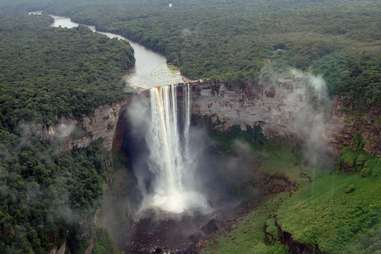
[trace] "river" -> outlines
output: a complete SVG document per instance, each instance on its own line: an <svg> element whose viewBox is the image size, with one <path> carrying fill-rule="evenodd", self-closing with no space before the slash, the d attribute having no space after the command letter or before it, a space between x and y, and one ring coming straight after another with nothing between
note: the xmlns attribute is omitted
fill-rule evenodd
<svg viewBox="0 0 381 254"><path fill-rule="evenodd" d="M92 31L106 36L111 39L127 40L134 50L134 54L136 62L134 69L127 74L124 78L126 82L127 86L145 88L149 88L173 84L182 83L183 81L183 77L177 69L167 64L166 58L159 54L150 50L139 44L131 41L121 35L105 32L97 31L96 27L88 25L79 24L66 17L50 15L54 20L51 26L58 28L58 27L71 29L80 26L84 26L88 28Z"/></svg>

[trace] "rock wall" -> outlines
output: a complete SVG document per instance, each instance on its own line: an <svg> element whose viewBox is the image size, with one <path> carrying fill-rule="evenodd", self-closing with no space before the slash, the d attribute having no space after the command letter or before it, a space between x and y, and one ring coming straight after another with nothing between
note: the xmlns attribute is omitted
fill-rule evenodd
<svg viewBox="0 0 381 254"><path fill-rule="evenodd" d="M53 126L47 126L42 128L42 138L51 142L51 143L59 143L59 149L63 151L69 151L75 148L87 147L92 142L98 139L102 138L104 147L107 151L111 151L114 137L121 110L126 106L129 100L127 99L108 105L101 106L95 109L93 113L85 117L79 119L69 118L61 118L57 124Z"/></svg>
<svg viewBox="0 0 381 254"><path fill-rule="evenodd" d="M357 134L361 135L365 142L365 150L370 154L381 156L381 110L377 108L370 109L365 113L353 112L338 98L325 103L329 104L324 113L324 118L320 119L315 117L322 112L318 110L306 110L306 101L312 99L307 97L305 93L299 93L292 80L279 80L276 86L272 85L247 83L231 84L224 82L199 82L192 83L193 91L193 115L210 118L216 130L224 131L235 125L239 125L243 131L248 127L261 126L266 137L282 136L302 140L309 139L312 132L319 134L314 139L319 139L328 145L330 150L337 153L345 146L353 146L353 137ZM316 120L324 121L324 125L320 125L320 130L315 128ZM300 122L300 117L306 118L304 122ZM306 128L301 128L300 124L305 125ZM304 114L307 111L310 115Z"/></svg>
<svg viewBox="0 0 381 254"><path fill-rule="evenodd" d="M356 134L360 134L365 142L364 146L364 150L373 155L381 156L381 110L375 107L370 109L366 112L350 112L344 113L346 108L348 107L339 102L338 106L338 112L342 112L342 116L344 120L344 126L342 130L339 134L336 139L338 143L348 146L354 146L353 137Z"/></svg>
<svg viewBox="0 0 381 254"><path fill-rule="evenodd" d="M344 146L351 144L354 133L361 133L367 142L365 148L369 153L381 155L381 131L379 126L376 122L381 118L381 113L374 110L360 118L346 112L340 100L324 101L327 107L317 110L310 105L314 98L309 97L307 92L295 84L294 80L280 79L274 84L270 85L262 83L237 83L202 81L191 82L192 92L192 115L207 118L212 122L213 128L220 131L225 131L234 126L240 126L243 131L250 127L260 126L267 138L277 137L294 138L300 141L308 141L319 140L323 144L327 144L330 150L336 153ZM99 107L91 114L80 119L68 118L61 118L57 125L42 127L41 137L53 143L58 143L61 150L68 151L74 148L86 147L92 142L101 138L105 149L111 151L115 137L118 136L117 128L119 118L122 111L131 99L127 98L121 101ZM150 96L147 92L141 91L135 96Z"/></svg>
<svg viewBox="0 0 381 254"><path fill-rule="evenodd" d="M320 141L325 144L329 144L332 151L337 152L339 144L337 139L344 124L344 117L336 112L336 102L322 102L322 109L317 109L311 103L315 98L309 97L308 92L298 85L292 80L280 80L274 85L245 83L233 85L221 82L200 82L193 85L192 110L194 115L204 117L210 118L215 129L220 131L224 131L235 125L240 126L242 130L246 130L248 126L252 127L257 126L261 126L265 136L270 137L278 137L295 138L302 141L311 140Z"/></svg>

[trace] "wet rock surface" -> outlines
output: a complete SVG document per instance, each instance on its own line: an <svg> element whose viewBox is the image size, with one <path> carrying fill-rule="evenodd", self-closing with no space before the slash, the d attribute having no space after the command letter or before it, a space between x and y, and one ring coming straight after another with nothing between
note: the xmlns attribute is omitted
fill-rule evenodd
<svg viewBox="0 0 381 254"><path fill-rule="evenodd" d="M226 204L222 207L208 214L195 213L191 214L173 214L152 210L148 210L142 213L135 221L129 230L129 235L126 242L125 253L140 254L170 253L181 254L190 254L199 253L206 242L214 237L218 233L231 230L234 225L245 215L252 210L264 199L270 195L281 192L289 192L290 194L295 190L296 185L286 177L277 175L269 175L261 173L256 173L256 180L264 184L259 186L258 195L249 200L234 203ZM274 236L277 240L279 240L279 236ZM309 252L300 252L303 254Z"/></svg>
<svg viewBox="0 0 381 254"><path fill-rule="evenodd" d="M212 218L214 214L205 215L201 214L187 214L181 215L164 213L164 212L150 210L141 215L132 226L126 248L126 253L146 254L153 253L166 253L187 254L198 253L197 246L199 241L206 238L208 235L216 230L216 219Z"/></svg>

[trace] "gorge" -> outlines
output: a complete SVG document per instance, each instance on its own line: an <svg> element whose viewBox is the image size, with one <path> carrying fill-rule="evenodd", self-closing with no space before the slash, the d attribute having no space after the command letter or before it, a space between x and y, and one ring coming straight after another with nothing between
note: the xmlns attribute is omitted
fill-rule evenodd
<svg viewBox="0 0 381 254"><path fill-rule="evenodd" d="M135 43L131 43L135 53L136 64L134 70L125 77L128 90L135 90L148 89L147 97L150 98L146 108L140 108L139 116L129 116L128 121L132 122L135 129L143 129L146 147L148 151L146 168L137 168L131 167L130 171L135 175L142 198L135 216L144 213L146 209L160 210L169 214L183 214L199 211L206 213L210 208L205 197L193 185L189 179L195 178L193 171L197 164L197 157L191 155L190 146L191 104L192 91L190 85L176 86L181 78L178 72L172 70L167 66L164 58L150 51ZM124 113L130 112L130 108L134 108L134 100L136 92L132 91L128 98L110 107L106 106L95 110L94 117L83 121L65 119L61 119L59 124L54 127L47 127L42 135L48 140L53 140L59 135L64 148L69 149L85 147L93 141L103 137L103 145L107 150L111 150L115 133L122 131L115 129L126 124L118 124L119 116ZM80 26L67 18L56 16L51 16L54 20L52 26L71 29ZM65 133L65 136L61 135L62 129L70 129L82 129L84 134L80 139L72 139L70 131ZM124 37L114 34L99 32L93 26L86 26L92 31L106 36L111 39L126 40ZM136 126L140 114L149 114L150 116L143 126ZM143 179L139 179L140 172L145 170L150 172L150 177ZM155 223L151 222L142 230L148 232ZM178 103L178 92L179 88L183 99ZM115 140L116 144L124 141ZM140 229L137 229L135 234L138 234ZM148 244L142 248L147 249ZM128 238L134 238L134 234ZM122 121L126 120L122 117Z"/></svg>
<svg viewBox="0 0 381 254"><path fill-rule="evenodd" d="M242 217L266 200L283 193L291 196L301 187L313 181L317 171L314 167L332 167L343 146L351 144L354 125L341 110L342 102L337 98L328 98L325 81L321 76L291 68L276 70L270 61L266 64L257 79L244 81L188 80L182 77L178 71L167 65L165 58L130 41L135 53L136 62L135 69L125 75L126 89L122 99L96 108L94 112L82 117L61 117L56 124L47 124L39 126L41 137L52 144L58 143L61 150L65 152L86 148L99 139L103 140L102 146L114 155L112 165L116 179L110 176L107 188L121 196L127 191L126 197L109 199L106 192L103 205L96 218L98 225L108 230L119 247L129 253L152 253L169 252L198 253L217 232L227 230ZM269 248L282 244L290 249L291 253L314 253L321 245L300 243L288 232L287 215L279 213L280 221L270 211L262 229ZM53 27L71 28L84 27L64 17L52 16L54 20ZM92 31L106 36L110 39L128 40L120 35L97 31L96 27L85 25ZM377 155L377 141L375 145L366 144L360 149ZM110 214L119 209L123 217L122 221ZM280 151L292 158L270 157ZM364 128L366 132L374 136L377 130ZM273 164L279 159L279 165L266 167L269 159ZM275 143L275 152L268 153L267 149L272 149ZM356 187L351 188L344 193L352 193ZM41 15L37 11L31 15ZM274 233L274 227L280 232Z"/></svg>
<svg viewBox="0 0 381 254"><path fill-rule="evenodd" d="M207 208L206 202L201 195L193 191L187 191L191 186L184 186L185 179L192 176L192 165L189 150L189 138L191 111L191 90L189 84L183 87L183 114L179 114L177 99L177 89L174 84L182 79L180 74L167 66L165 58L135 43L131 43L135 53L136 64L132 73L126 75L126 85L131 88L147 88L157 86L149 89L151 118L149 122L146 137L150 152L150 169L156 177L152 196L144 199L142 209L152 206L174 213L182 213L191 208ZM123 107L117 105L111 108L110 112L106 109L106 114L100 123L112 132L103 136L105 148L110 149L110 138L114 135L116 124L115 117ZM72 22L70 18L51 16L55 20L51 26L71 29L79 26L79 24ZM106 36L111 39L126 40L123 36L108 33L98 32L94 26L86 26L92 31ZM61 122L57 129L76 124L70 120L70 124ZM57 131L51 129L47 131L50 135L56 135ZM92 137L96 139L102 136L91 132ZM40 14L40 12L31 12L31 15ZM85 146L83 139L81 144L76 146ZM96 110L95 113L105 110ZM145 193L146 189L141 191ZM76 145L68 145L72 147Z"/></svg>
<svg viewBox="0 0 381 254"><path fill-rule="evenodd" d="M381 82L381 43L381 3L377 0L358 1L334 0L179 0L171 2L158 0L0 0L0 200L0 254L149 254L153 253L182 254L379 254L381 247Z"/></svg>
<svg viewBox="0 0 381 254"><path fill-rule="evenodd" d="M78 139L69 134L65 136L59 135L65 149L84 147L101 137L106 150L122 151L127 144L126 154L129 159L128 167L129 175L137 181L127 188L132 193L138 193L129 206L135 207L129 216L136 217L135 222L122 225L130 229L126 236L124 232L116 239L120 246L124 246L126 239L130 239L126 249L131 252L149 252L162 249L190 251L194 251L196 243L210 234L206 228L206 234L202 228L212 227L216 216L221 221L236 216L233 211L236 206L230 204L236 197L229 195L222 198L213 189L222 187L210 182L208 188L200 184L216 177L213 166L200 167L210 172L208 176L200 172L198 153L193 151L208 145L202 143L194 144L191 137L191 124L207 122L210 130L225 132L238 125L241 131L257 128L261 129L266 138L276 138L294 139L305 146L308 153L320 154L329 147L331 153L337 153L338 148L333 145L342 121L330 108L324 109L319 106L326 98L323 81L309 74L285 71L284 73L263 73L275 77L274 81L264 78L257 83L249 83L233 86L227 82L203 81L179 82L180 76L168 68L164 59L136 44L131 43L135 51L136 65L132 73L125 76L127 87L129 93L123 101L100 107L92 115L80 120L62 119L57 126L48 127L45 135L48 140L56 137L63 127L73 126L78 129L82 129L83 136ZM80 26L67 18L52 16L55 20L54 27L74 28ZM176 242L160 237L159 230L169 235L179 231L184 232L175 236ZM311 109L310 96L323 96L315 109ZM99 32L111 39L126 39L118 35ZM310 125L315 127L313 133L316 138L310 136ZM309 86L314 89L323 89L309 93ZM183 230L183 225L189 225L189 230ZM96 33L95 27L87 26ZM157 236L150 236L154 231ZM225 180L221 179L221 186ZM140 154L136 151L145 151Z"/></svg>

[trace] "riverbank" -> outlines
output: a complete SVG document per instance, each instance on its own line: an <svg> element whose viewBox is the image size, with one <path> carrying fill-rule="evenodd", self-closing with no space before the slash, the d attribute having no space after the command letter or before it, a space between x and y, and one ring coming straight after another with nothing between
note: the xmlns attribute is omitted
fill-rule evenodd
<svg viewBox="0 0 381 254"><path fill-rule="evenodd" d="M86 24L87 25L76 23L70 19L72 18L52 15L51 16L54 20L52 27L72 29L81 26L87 27L89 29L93 32L103 35L110 39L114 39L126 41L130 44L134 51L135 65L133 69L122 78L126 81L127 86L147 89L158 86L182 83L184 80L179 71L173 66L168 65L165 57L151 50L150 50L139 44L131 41L122 35L109 32L98 31L95 26Z"/></svg>

